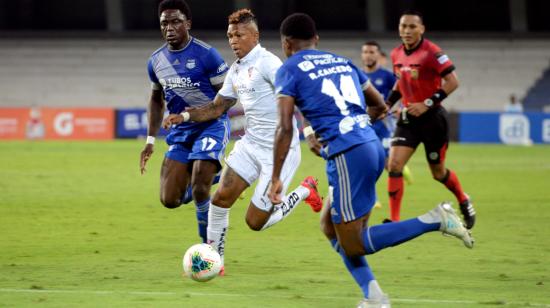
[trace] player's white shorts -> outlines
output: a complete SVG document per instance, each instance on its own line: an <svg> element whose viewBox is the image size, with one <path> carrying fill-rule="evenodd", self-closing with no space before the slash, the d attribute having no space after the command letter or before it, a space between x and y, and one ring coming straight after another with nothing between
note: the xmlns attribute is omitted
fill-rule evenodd
<svg viewBox="0 0 550 308"><path fill-rule="evenodd" d="M267 212L271 210L272 204L268 196L269 185L271 180L273 165L273 149L263 147L248 140L244 138L236 142L234 148L226 159L226 164L250 185L258 180L257 186L251 199L252 203L259 209ZM282 195L284 196L301 161L301 154L300 145L298 142L296 146L291 146L282 169L280 177L283 184L283 188Z"/></svg>

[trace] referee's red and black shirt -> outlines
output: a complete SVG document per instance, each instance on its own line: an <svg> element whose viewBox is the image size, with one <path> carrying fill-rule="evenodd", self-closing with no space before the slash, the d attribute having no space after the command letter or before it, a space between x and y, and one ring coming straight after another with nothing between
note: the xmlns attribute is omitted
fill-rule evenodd
<svg viewBox="0 0 550 308"><path fill-rule="evenodd" d="M438 46L427 39L423 38L418 46L410 50L406 50L403 44L392 50L391 55L393 66L393 71L398 80L398 88L402 96L402 102L406 107L411 103L420 103L434 94L437 90L441 88L441 78L452 72L455 68L452 62L446 54Z"/></svg>

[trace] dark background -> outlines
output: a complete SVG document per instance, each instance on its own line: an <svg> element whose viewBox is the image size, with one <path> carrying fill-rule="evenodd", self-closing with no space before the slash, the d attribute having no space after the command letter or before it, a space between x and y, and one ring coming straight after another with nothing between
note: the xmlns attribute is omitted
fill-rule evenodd
<svg viewBox="0 0 550 308"><path fill-rule="evenodd" d="M113 16L119 23L117 31L138 31L158 29L157 6L158 0L0 0L0 31L28 30L79 30L112 31ZM429 30L445 32L486 32L507 33L514 32L514 14L523 20L523 32L550 32L550 22L547 21L550 10L550 0L470 0L448 1L410 0L380 0L382 28L377 32L393 31L397 28L398 20L401 12L406 9L415 9L420 11L426 16L425 23ZM226 16L238 7L249 6L257 15L263 30L277 30L282 19L292 12L306 12L316 19L319 29L366 31L370 31L368 16L369 0L251 0L247 1L231 0L187 0L195 17L201 16L193 21L193 29L226 29ZM118 11L109 19L108 9L112 9L113 3L117 3ZM519 4L522 9L518 14L514 4Z"/></svg>

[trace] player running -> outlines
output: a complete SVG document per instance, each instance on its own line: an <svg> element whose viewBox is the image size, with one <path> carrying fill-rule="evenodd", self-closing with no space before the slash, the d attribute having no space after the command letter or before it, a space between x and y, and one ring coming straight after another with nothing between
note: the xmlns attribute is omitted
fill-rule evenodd
<svg viewBox="0 0 550 308"><path fill-rule="evenodd" d="M440 103L458 87L458 81L453 64L447 55L436 45L423 37L425 29L421 14L413 11L407 11L400 17L399 32L403 44L392 51L391 55L394 73L399 78L387 100L390 107L402 97L403 108L398 121L397 126L391 146L388 165L389 170L388 189L390 202L391 220L397 222L400 218L400 208L404 190L402 170L405 165L413 154L420 143L424 144L427 159L433 178L442 183L454 194L458 201L467 228L471 229L475 223L475 210L468 195L463 191L457 176L453 171L446 168L444 163L449 140L449 128L446 109Z"/></svg>
<svg viewBox="0 0 550 308"><path fill-rule="evenodd" d="M368 227L367 222L376 197L375 184L384 167L384 155L382 146L368 123L369 117L375 119L384 115L387 109L380 95L370 84L366 76L346 58L327 52L315 49L318 39L314 22L308 15L298 13L288 16L282 23L280 29L283 52L288 58L278 71L275 79L279 113L279 121L275 138L272 184L269 195L273 202L281 202L280 194L283 188L280 177L291 142L296 133L293 124L294 105L298 106L305 118L309 120L313 129L319 134L323 144L321 154L327 160L326 169L329 186L327 205L322 212L321 227L334 248L341 256L348 270L361 288L365 298L359 306L364 307L389 307L389 300L378 285L364 256L407 241L427 232L439 230L462 240L467 247L473 247L473 241L449 203L443 203L424 215L405 221ZM368 116L365 110L368 104Z"/></svg>
<svg viewBox="0 0 550 308"><path fill-rule="evenodd" d="M214 194L210 207L208 223L208 242L215 247L223 258L225 245L225 240L228 230L230 209L242 192L257 181L257 185L249 205L246 216L246 222L251 229L257 231L264 230L285 218L293 211L300 201L305 200L315 212L321 211L322 201L316 189L316 181L311 177L307 177L300 186L274 205L270 200L267 194L273 166L273 147L275 130L277 122L277 105L274 91L275 73L282 63L280 59L260 45L257 21L253 13L247 9L241 9L231 14L228 19L227 37L237 59L231 66L223 86L212 103L198 109L192 108L180 115L171 115L164 121L165 125L175 124L189 121L196 122L208 121L216 118L225 112L239 100L243 107L247 125L244 136L236 144L226 160L226 166L223 171L219 187ZM296 121L292 119L293 138L291 138L288 158L281 170L282 186L282 194L286 191L300 163L301 153Z"/></svg>
<svg viewBox="0 0 550 308"><path fill-rule="evenodd" d="M148 125L148 135L145 147L141 154L140 167L143 175L147 163L154 151L154 142L162 121L165 101L170 114L179 114L187 107L199 107L211 101L222 86L228 67L217 51L207 44L189 35L192 18L190 8L184 0L163 0L158 7L161 31L166 44L153 53L148 62L148 71L152 86L149 104ZM177 208L185 199L185 193L189 183L192 187L192 193L195 203L199 234L204 243L207 239L207 224L210 199L210 190L214 177L221 167L220 161L223 157L229 134L229 120L224 112L219 118L203 123L183 123L171 125L166 140L169 147L162 164L160 184L160 201L166 208Z"/></svg>

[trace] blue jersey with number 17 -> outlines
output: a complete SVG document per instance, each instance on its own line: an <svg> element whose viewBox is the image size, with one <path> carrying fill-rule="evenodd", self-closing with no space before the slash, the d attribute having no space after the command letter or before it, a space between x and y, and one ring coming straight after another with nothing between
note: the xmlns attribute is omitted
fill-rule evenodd
<svg viewBox="0 0 550 308"><path fill-rule="evenodd" d="M369 86L368 77L353 64L349 59L324 51L307 49L300 51L291 56L278 70L275 83L277 95L290 96L295 98L296 105L311 125L315 132L319 134L324 145L323 149L325 158L342 152L356 145L372 141L378 138L369 125L369 118L366 112L366 105L362 90Z"/></svg>

